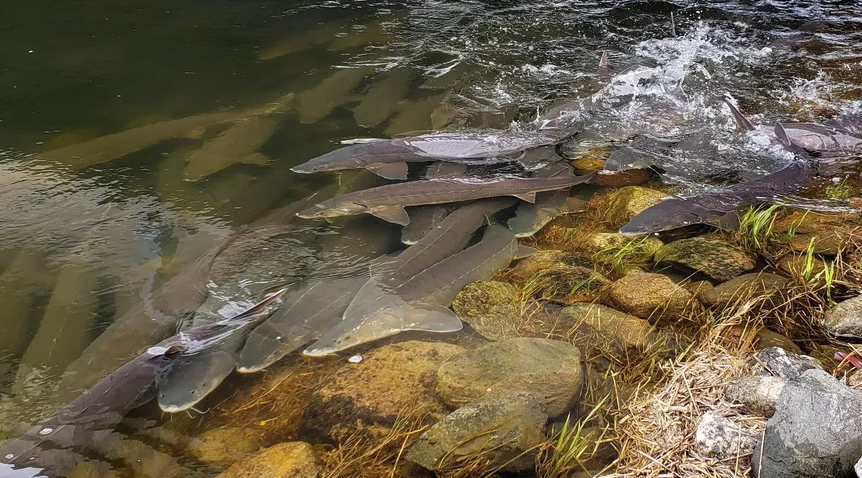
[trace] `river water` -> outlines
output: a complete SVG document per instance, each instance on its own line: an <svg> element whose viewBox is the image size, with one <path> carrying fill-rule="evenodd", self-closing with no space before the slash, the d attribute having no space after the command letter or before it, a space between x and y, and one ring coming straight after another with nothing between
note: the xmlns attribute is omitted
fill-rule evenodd
<svg viewBox="0 0 862 478"><path fill-rule="evenodd" d="M626 140L635 131L659 137L680 137L696 133L713 140L711 147L692 150L684 168L668 168L668 181L693 191L722 179L750 179L787 160L762 133L740 138L721 98L729 95L756 124L783 118L802 120L837 118L858 132L862 103L862 4L854 1L599 1L288 1L157 2L84 0L68 4L33 0L5 4L0 22L0 328L0 388L4 436L14 436L56 407L47 396L75 396L60 377L117 318L140 305L153 277L171 277L236 230L306 196L346 180L342 175L295 175L290 168L354 138L383 137L443 129L528 127L539 111L558 100L588 96L609 82L597 70L601 50L609 51L611 73L623 93L648 99L601 111L580 139L585 144ZM194 153L229 128L228 122L213 120L178 127L154 140L143 133L73 154L67 149L103 136L175 119L231 113L248 117L267 108L267 120L232 139L253 146L210 171L223 149ZM858 171L852 161L829 167L814 184L830 184ZM310 237L329 232L308 225Z"/></svg>

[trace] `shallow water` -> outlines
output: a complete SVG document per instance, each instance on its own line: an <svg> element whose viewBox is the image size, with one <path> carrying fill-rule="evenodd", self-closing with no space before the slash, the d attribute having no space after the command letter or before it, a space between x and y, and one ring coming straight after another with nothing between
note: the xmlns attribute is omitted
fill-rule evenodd
<svg viewBox="0 0 862 478"><path fill-rule="evenodd" d="M223 2L204 5L180 0L166 3L88 0L71 6L36 0L6 6L0 25L0 255L0 355L0 414L4 436L14 436L58 406L49 397L75 395L61 374L112 323L139 307L153 277L160 283L179 273L237 229L321 190L321 197L351 188L352 174L298 175L288 168L337 147L341 140L466 127L507 128L514 120L524 127L555 100L587 96L608 85L597 69L599 50L609 50L613 97L632 96L633 101L602 106L576 142L604 146L639 134L661 139L707 138L707 143L670 153L652 143L635 149L667 163L668 181L695 190L712 181L751 179L788 161L765 127L747 135L738 134L721 96L730 94L755 124L782 119L815 120L822 109L857 133L862 112L862 6L856 2L758 1L709 2L447 1L403 2L369 1ZM205 141L230 134L230 124L215 119L164 134L158 140L140 139L139 147L112 160L82 168L79 159L49 152L133 128L186 117L266 108L292 91L293 107L277 112L260 139L245 131L236 141L258 142L202 181L188 181L187 160ZM297 257L312 257L329 265L352 262L349 251L320 255L320 238L340 231L319 223L303 221L284 263L297 266ZM279 264L270 250L265 259L236 272L238 302L246 306L258 292L294 273L274 274L268 282L265 266ZM858 172L855 157L828 165L810 187L811 191ZM209 310L235 312L238 307L209 303ZM670 35L673 11L677 36Z"/></svg>

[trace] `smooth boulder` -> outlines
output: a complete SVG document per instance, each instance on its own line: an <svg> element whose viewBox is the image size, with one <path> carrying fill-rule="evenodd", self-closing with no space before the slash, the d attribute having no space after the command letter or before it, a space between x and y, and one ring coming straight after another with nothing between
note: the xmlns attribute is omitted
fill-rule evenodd
<svg viewBox="0 0 862 478"><path fill-rule="evenodd" d="M701 295L701 300L708 306L726 306L731 305L740 300L744 301L754 297L765 296L770 297L788 285L789 279L775 274L765 273L749 273L736 277L705 291Z"/></svg>
<svg viewBox="0 0 862 478"><path fill-rule="evenodd" d="M823 327L831 334L838 336L858 338L862 338L862 296L858 296L841 302L827 311L823 320Z"/></svg>
<svg viewBox="0 0 862 478"><path fill-rule="evenodd" d="M721 459L727 459L750 454L754 448L757 435L753 431L743 427L738 423L726 417L721 416L714 412L706 412L695 430L695 438L699 451L705 455Z"/></svg>
<svg viewBox="0 0 862 478"><path fill-rule="evenodd" d="M847 477L853 475L855 465L862 456L862 416L859 412L862 407L862 392L850 389L823 370L806 370L799 378L788 381L778 401L775 413L767 423L766 429L753 454L752 470L758 470L760 478L782 478Z"/></svg>
<svg viewBox="0 0 862 478"><path fill-rule="evenodd" d="M619 189L600 200L606 213L604 217L612 228L617 229L621 227L642 211L660 202L667 194L663 192L640 186L627 186Z"/></svg>
<svg viewBox="0 0 862 478"><path fill-rule="evenodd" d="M504 471L517 471L529 469L533 466L538 445L545 440L544 429L547 417L540 402L531 394L523 392L515 392L492 395L458 409L423 433L407 454L407 459L425 468L433 471L459 466L462 461L469 463L473 460Z"/></svg>
<svg viewBox="0 0 862 478"><path fill-rule="evenodd" d="M477 333L490 340L502 340L519 337L520 316L517 311L515 305L519 292L518 288L511 284L497 281L479 281L467 285L455 298L452 303L452 309L463 321L471 326Z"/></svg>
<svg viewBox="0 0 862 478"><path fill-rule="evenodd" d="M675 283L666 275L651 273L633 273L625 276L611 284L608 288L608 297L613 304L623 311L654 323L676 319L682 315L693 299L693 295L683 287Z"/></svg>
<svg viewBox="0 0 862 478"><path fill-rule="evenodd" d="M741 404L746 412L766 418L770 417L774 414L777 403L787 381L787 378L768 376L750 376L740 378L729 384L724 391L724 396L728 401Z"/></svg>
<svg viewBox="0 0 862 478"><path fill-rule="evenodd" d="M696 237L674 241L667 244L657 251L654 258L655 262L661 265L675 266L702 273L714 280L721 281L727 281L753 269L756 265L755 259L750 253L739 247L724 241L702 237Z"/></svg>
<svg viewBox="0 0 862 478"><path fill-rule="evenodd" d="M562 310L561 315L566 321L572 324L572 335L576 343L585 347L598 347L609 349L614 353L639 353L663 345L665 338L657 331L655 326L644 319L598 304L575 304Z"/></svg>
<svg viewBox="0 0 862 478"><path fill-rule="evenodd" d="M346 362L322 387L314 392L311 402L303 414L300 436L318 438L326 441L339 442L355 432L371 437L379 437L388 432L400 414L405 411L420 410L427 413L430 421L442 419L448 411L435 395L435 380L437 369L446 359L464 351L460 346L439 342L407 341L381 347L363 355L360 363Z"/></svg>
<svg viewBox="0 0 862 478"><path fill-rule="evenodd" d="M454 407L476 402L489 395L516 392L528 392L535 396L543 405L547 414L552 417L560 416L576 405L583 387L584 378L581 354L578 348L566 342L536 338L516 338L491 344L454 356L441 365L437 373L437 392L443 401Z"/></svg>
<svg viewBox="0 0 862 478"><path fill-rule="evenodd" d="M754 356L757 363L762 370L758 375L765 376L772 376L790 379L795 379L801 376L805 371L815 369L822 370L823 368L819 361L809 356L796 354L785 350L779 347L769 347L760 350Z"/></svg>
<svg viewBox="0 0 862 478"><path fill-rule="evenodd" d="M265 449L253 456L236 463L219 475L217 478L319 478L322 474L323 470L319 460L310 444L297 441L280 443Z"/></svg>

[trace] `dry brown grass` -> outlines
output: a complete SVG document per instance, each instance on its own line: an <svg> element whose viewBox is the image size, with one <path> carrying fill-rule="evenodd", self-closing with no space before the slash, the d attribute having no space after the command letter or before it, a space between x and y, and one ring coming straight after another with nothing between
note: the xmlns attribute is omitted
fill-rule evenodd
<svg viewBox="0 0 862 478"><path fill-rule="evenodd" d="M300 357L291 357L282 364L276 365L265 371L251 389L247 387L237 387L232 394L213 407L207 415L208 426L216 427L226 425L259 429L264 443L269 444L297 439L302 414L312 398L313 392L318 388L343 364L338 360L313 360Z"/></svg>
<svg viewBox="0 0 862 478"><path fill-rule="evenodd" d="M415 410L402 410L391 429L379 439L369 439L366 435L357 432L335 447L327 447L320 455L325 469L322 478L386 478L413 477L424 474L422 469L406 461L404 457L411 446L428 427L427 411L420 408Z"/></svg>

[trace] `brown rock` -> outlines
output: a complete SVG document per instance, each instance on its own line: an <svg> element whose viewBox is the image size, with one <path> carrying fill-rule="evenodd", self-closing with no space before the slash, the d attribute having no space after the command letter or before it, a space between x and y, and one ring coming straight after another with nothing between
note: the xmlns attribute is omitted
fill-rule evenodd
<svg viewBox="0 0 862 478"><path fill-rule="evenodd" d="M280 443L265 449L253 456L236 463L219 475L217 478L319 478L322 473L322 467L312 448L308 443L296 441L292 442Z"/></svg>
<svg viewBox="0 0 862 478"><path fill-rule="evenodd" d="M311 436L337 442L356 431L371 437L379 437L386 433L404 409L428 411L431 419L440 420L448 413L445 407L437 398L435 392L437 368L448 358L464 351L464 347L438 342L408 341L380 347L368 353L360 363L347 363L338 371L314 394L313 399L303 414L302 436Z"/></svg>
<svg viewBox="0 0 862 478"><path fill-rule="evenodd" d="M532 278L538 273L558 265L589 267L592 266L590 260L575 253L552 249L544 249L518 261L510 271L509 276L516 283L523 284Z"/></svg>
<svg viewBox="0 0 862 478"><path fill-rule="evenodd" d="M724 241L702 237L695 237L675 241L665 245L655 253L654 261L660 264L678 266L703 273L713 279L720 281L726 281L754 268L756 264L755 259L750 253L736 246Z"/></svg>
<svg viewBox="0 0 862 478"><path fill-rule="evenodd" d="M812 257L812 261L809 269L807 256L803 254L794 254L790 253L783 256L779 259L777 265L778 269L792 277L801 277L807 279L815 276L826 268L826 263L821 259L817 257ZM806 268L809 276L805 278Z"/></svg>
<svg viewBox="0 0 862 478"><path fill-rule="evenodd" d="M615 310L609 307L597 304L576 304L564 309L561 315L572 323L575 343L584 347L597 347L608 348L617 353L638 353L659 346L663 346L666 339L647 321L638 317Z"/></svg>
<svg viewBox="0 0 862 478"><path fill-rule="evenodd" d="M653 173L647 169L633 169L606 174L598 174L591 184L599 186L610 187L619 187L640 185L646 183L652 179Z"/></svg>
<svg viewBox="0 0 862 478"><path fill-rule="evenodd" d="M800 211L796 211L782 219L776 221L773 227L773 231L791 233L793 234L790 244L791 249L797 252L803 252L807 250L811 241L814 240L814 254L837 255L862 239L862 227L858 216L844 213L830 214Z"/></svg>
<svg viewBox="0 0 862 478"><path fill-rule="evenodd" d="M726 306L738 300L764 296L771 296L784 287L790 282L787 278L773 274L765 273L751 273L745 274L723 283L702 294L701 298L705 304L712 306Z"/></svg>
<svg viewBox="0 0 862 478"><path fill-rule="evenodd" d="M567 305L579 302L594 302L599 298L602 288L611 282L606 277L590 268L579 266L573 266L561 264L557 264L536 274L525 286L525 291L538 299Z"/></svg>
<svg viewBox="0 0 862 478"><path fill-rule="evenodd" d="M474 402L490 394L499 394L511 392L526 392L535 396L543 405L548 416L558 416L571 409L579 397L583 384L583 375L580 351L570 343L555 340L534 338L517 338L487 345L452 357L439 368L437 375L437 393L449 405L455 407Z"/></svg>
<svg viewBox="0 0 862 478"><path fill-rule="evenodd" d="M491 340L501 340L517 337L520 324L520 317L515 305L519 295L519 289L511 284L497 281L479 281L467 285L453 300L452 308L464 322L468 323L477 333Z"/></svg>
<svg viewBox="0 0 862 478"><path fill-rule="evenodd" d="M608 296L612 303L621 310L654 323L677 319L682 315L693 298L689 291L675 283L666 276L661 274L647 273L634 273L625 276L611 284L608 288Z"/></svg>
<svg viewBox="0 0 862 478"><path fill-rule="evenodd" d="M617 229L625 224L636 215L649 207L658 203L667 195L663 192L639 186L626 186L612 193L600 201L607 212L605 216L606 220L612 228Z"/></svg>
<svg viewBox="0 0 862 478"><path fill-rule="evenodd" d="M208 430L204 432L190 443L187 448L187 452L203 463L219 466L227 466L261 449L263 445L260 431L249 427L229 427Z"/></svg>

